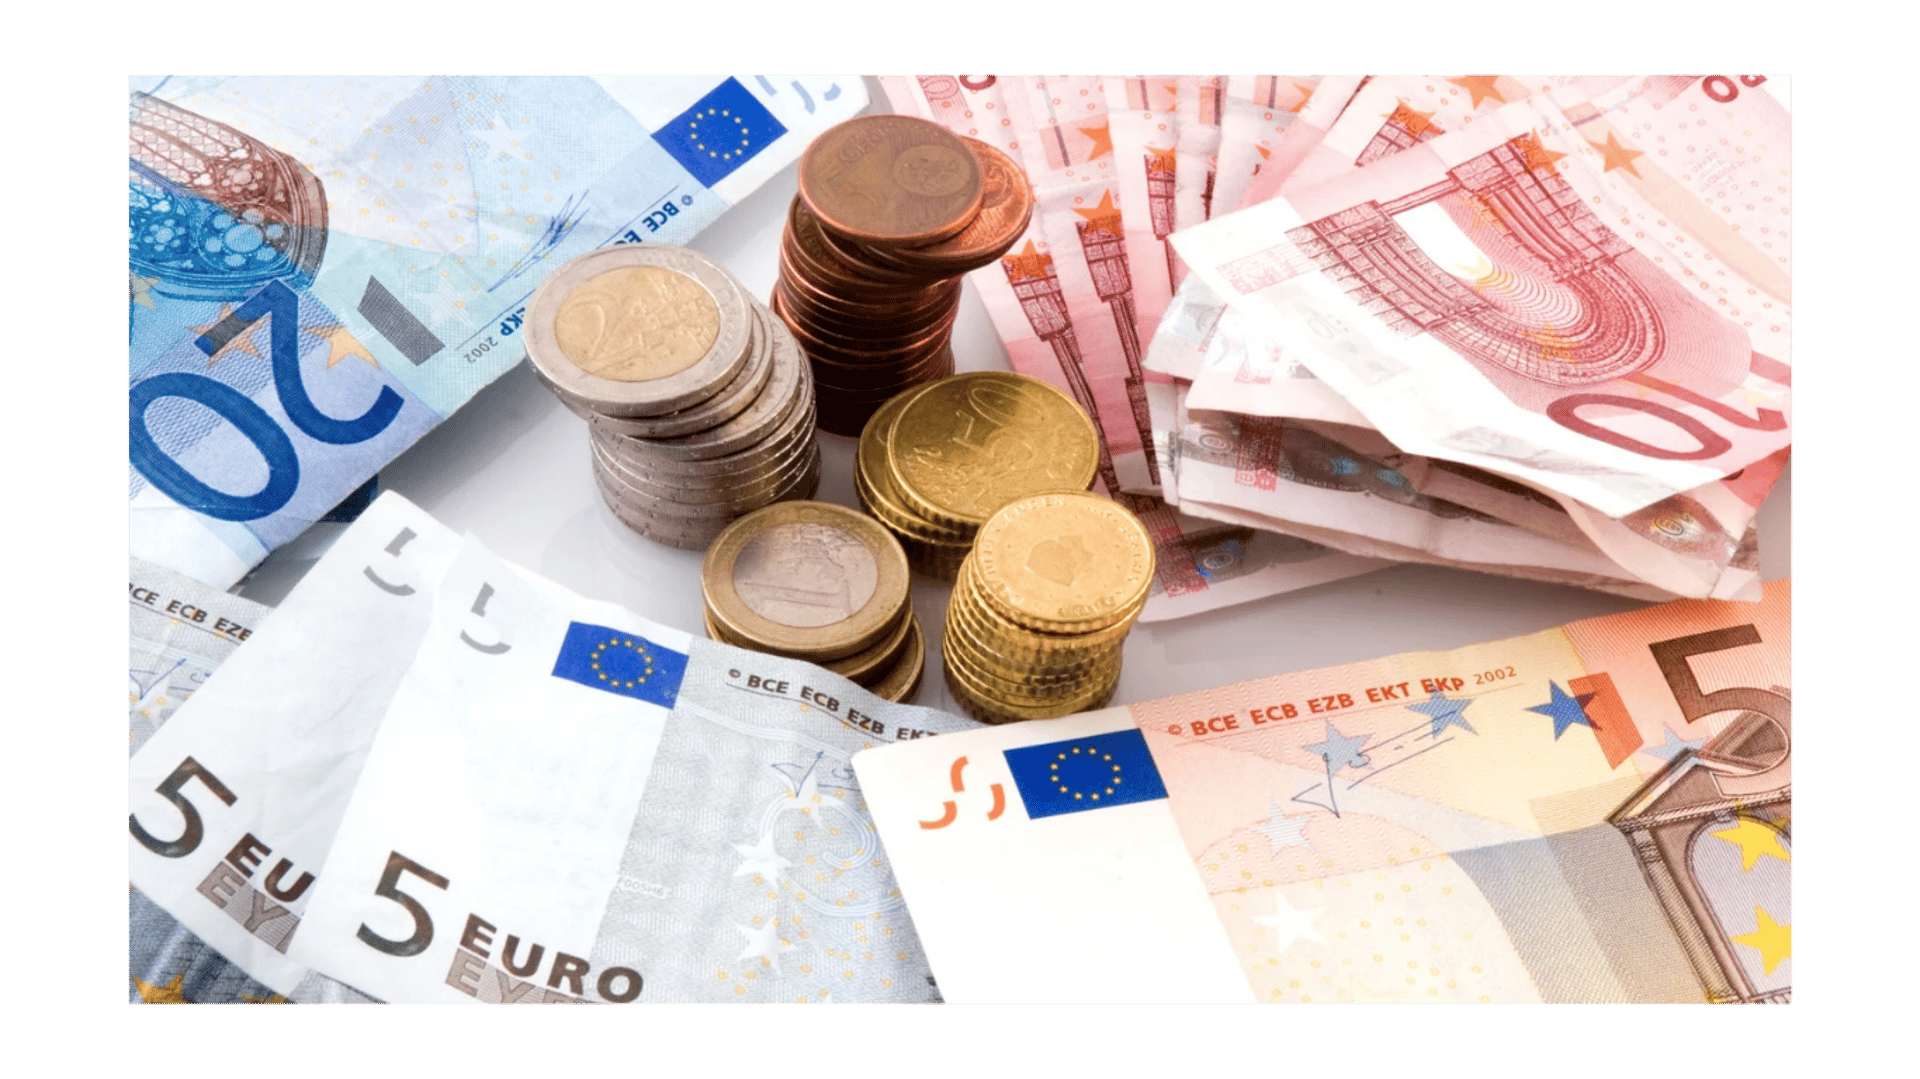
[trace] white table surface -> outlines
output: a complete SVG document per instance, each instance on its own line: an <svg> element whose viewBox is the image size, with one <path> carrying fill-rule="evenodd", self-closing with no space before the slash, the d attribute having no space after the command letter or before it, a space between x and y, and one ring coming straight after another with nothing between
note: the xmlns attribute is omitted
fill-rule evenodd
<svg viewBox="0 0 1920 1079"><path fill-rule="evenodd" d="M658 622L702 636L701 554L658 545L624 528L603 504L591 475L585 422L562 407L521 362L379 472L381 489L397 491L457 531L470 532L495 553L591 598L614 601ZM1408 651L1444 650L1643 606L1635 601L1579 589L1422 565L1400 566L1173 621L1137 625L1127 640L1115 704L1153 699L1293 670L1334 665ZM690 246L720 261L759 299L769 296L777 274L777 251L788 203L795 192L795 166L790 166L700 234ZM238 591L250 599L278 604L345 526L322 523L270 555ZM912 595L928 640L927 670L916 703L958 712L941 676L940 645L949 585L915 576ZM1007 369L1009 360L971 283L966 286L952 340L959 370ZM1764 580L1790 576L1790 467L1758 514ZM816 499L857 507L852 478L853 439L822 432L822 481Z"/></svg>

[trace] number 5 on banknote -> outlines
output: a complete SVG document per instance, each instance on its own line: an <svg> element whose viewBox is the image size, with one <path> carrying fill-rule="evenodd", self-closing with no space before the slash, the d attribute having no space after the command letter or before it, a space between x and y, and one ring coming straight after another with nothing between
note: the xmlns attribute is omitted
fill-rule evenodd
<svg viewBox="0 0 1920 1079"><path fill-rule="evenodd" d="M1791 996L1789 585L1772 581L1761 604L1678 602L1445 653L1414 654L1285 675L1058 720L1016 724L856 754L855 766L943 991L949 1001L1787 1001ZM988 818L984 789L997 782L1010 788L1003 811Z"/></svg>
<svg viewBox="0 0 1920 1079"><path fill-rule="evenodd" d="M1778 794L1789 789L1791 753L1791 699L1786 693L1742 685L1704 692L1692 659L1765 643L1755 625L1747 624L1654 643L1648 646L1686 722L1691 725L1735 710L1741 714L1718 736L1720 741L1738 746L1737 756L1704 753L1718 791L1733 798Z"/></svg>
<svg viewBox="0 0 1920 1079"><path fill-rule="evenodd" d="M381 936L363 921L355 934L358 939L379 951L397 958L409 957L423 952L433 939L433 919L419 901L398 888L400 875L410 872L429 885L442 890L448 889L449 880L394 850L389 856L373 894L397 902L413 920L413 931L407 938L397 941Z"/></svg>
<svg viewBox="0 0 1920 1079"><path fill-rule="evenodd" d="M198 778L225 805L232 806L237 798L228 788L189 755L155 790L178 809L184 821L181 834L176 840L166 841L158 839L141 824L135 815L129 815L130 830L146 848L163 857L176 858L186 856L198 848L204 835L204 825L198 809L182 792L187 782Z"/></svg>

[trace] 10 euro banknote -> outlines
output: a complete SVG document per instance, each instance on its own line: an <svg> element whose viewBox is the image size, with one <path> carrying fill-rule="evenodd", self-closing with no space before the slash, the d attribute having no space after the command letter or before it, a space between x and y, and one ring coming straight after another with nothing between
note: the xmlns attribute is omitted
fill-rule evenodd
<svg viewBox="0 0 1920 1079"><path fill-rule="evenodd" d="M796 157L814 135L862 110L869 98L858 76L434 77L176 77L131 79L129 106L130 553L225 588L364 484L377 470L525 355L519 332L528 298L552 268L585 251L622 243L684 243Z"/></svg>

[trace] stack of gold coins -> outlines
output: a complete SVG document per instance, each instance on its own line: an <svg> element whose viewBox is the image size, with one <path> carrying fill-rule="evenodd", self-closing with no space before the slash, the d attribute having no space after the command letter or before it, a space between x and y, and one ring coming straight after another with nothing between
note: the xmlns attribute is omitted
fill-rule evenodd
<svg viewBox="0 0 1920 1079"><path fill-rule="evenodd" d="M968 372L905 391L884 404L863 429L855 458L855 489L862 505L898 536L913 570L943 580L953 581L979 527L1002 505L1041 491L1088 488L1095 474L1099 456L1099 436L1090 417L1072 398L1042 380L1009 372Z"/></svg>
<svg viewBox="0 0 1920 1079"><path fill-rule="evenodd" d="M963 561L948 607L943 646L946 681L957 702L975 718L992 723L1057 717L1102 707L1109 701L1120 674L1123 642L1146 601L1154 569L1153 545L1145 526L1127 509L1096 494L1075 491L1037 494L1003 506L980 530L973 549Z"/></svg>
<svg viewBox="0 0 1920 1079"><path fill-rule="evenodd" d="M621 522L650 539L682 549L702 549L738 516L769 503L811 497L820 479L811 370L788 329L716 263L690 250L662 245L627 245L584 254L554 271L528 305L527 350L537 375L567 407L588 421L593 470L601 495Z"/></svg>
<svg viewBox="0 0 1920 1079"><path fill-rule="evenodd" d="M735 646L814 662L892 701L910 701L918 691L924 667L925 638L911 604L907 560L898 542L871 518L839 505L800 501L764 507L732 523L707 550L702 573L707 632L713 639Z"/></svg>
<svg viewBox="0 0 1920 1079"><path fill-rule="evenodd" d="M852 119L819 135L803 154L781 251L779 279L772 297L773 308L792 330L809 358L820 391L819 427L843 435L855 435L879 406L903 388L952 374L954 361L949 341L964 273L996 262L1026 230L1035 203L1023 172L1008 156L982 142L954 135L938 124L908 116L876 115Z"/></svg>

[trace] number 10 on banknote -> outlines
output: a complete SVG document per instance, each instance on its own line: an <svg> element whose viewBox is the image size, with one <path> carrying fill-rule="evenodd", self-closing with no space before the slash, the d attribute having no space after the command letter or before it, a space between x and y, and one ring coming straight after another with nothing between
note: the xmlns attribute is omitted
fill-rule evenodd
<svg viewBox="0 0 1920 1079"><path fill-rule="evenodd" d="M1772 582L1759 605L1687 600L1450 652L1413 654L1276 677L1059 720L1008 725L856 754L854 764L942 991L948 1001L1787 1001L1791 994L1789 582Z"/></svg>

